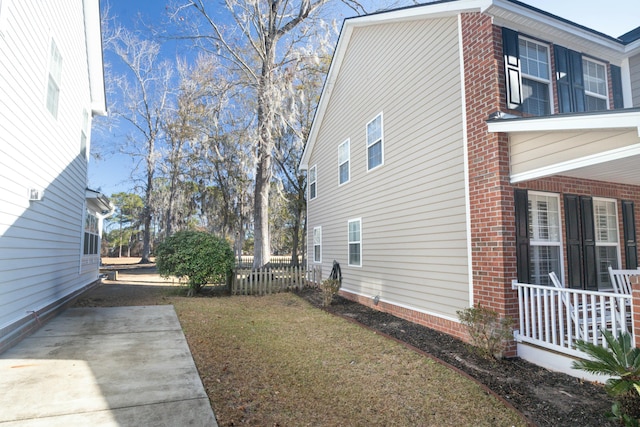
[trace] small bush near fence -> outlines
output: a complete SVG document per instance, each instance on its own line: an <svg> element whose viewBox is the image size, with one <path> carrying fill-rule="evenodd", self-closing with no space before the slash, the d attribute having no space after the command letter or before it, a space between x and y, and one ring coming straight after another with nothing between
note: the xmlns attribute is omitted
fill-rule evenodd
<svg viewBox="0 0 640 427"><path fill-rule="evenodd" d="M290 267L272 267L254 270L250 269L237 269L234 273L231 288L232 295L262 295L292 290L299 290L306 286L317 286L320 282L321 274L321 270L319 266L314 266L309 269L302 267Z"/></svg>
<svg viewBox="0 0 640 427"><path fill-rule="evenodd" d="M326 279L321 282L320 288L322 292L323 300L323 307L328 307L331 303L335 294L337 294L339 290L341 285L341 281L337 279Z"/></svg>
<svg viewBox="0 0 640 427"><path fill-rule="evenodd" d="M227 241L216 236L204 232L192 231L180 231L169 237L156 248L156 262L159 274L164 277L175 276L179 278L187 277L189 286L188 296L192 296L208 283L225 283L226 279L233 269L234 261L233 251Z"/></svg>

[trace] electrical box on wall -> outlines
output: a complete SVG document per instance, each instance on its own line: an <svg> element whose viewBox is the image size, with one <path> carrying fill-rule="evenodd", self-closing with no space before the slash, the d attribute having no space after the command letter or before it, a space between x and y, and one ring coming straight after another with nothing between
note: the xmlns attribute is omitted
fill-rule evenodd
<svg viewBox="0 0 640 427"><path fill-rule="evenodd" d="M43 200L44 194L44 190L40 188L30 188L29 187L28 192L29 201L39 201Z"/></svg>

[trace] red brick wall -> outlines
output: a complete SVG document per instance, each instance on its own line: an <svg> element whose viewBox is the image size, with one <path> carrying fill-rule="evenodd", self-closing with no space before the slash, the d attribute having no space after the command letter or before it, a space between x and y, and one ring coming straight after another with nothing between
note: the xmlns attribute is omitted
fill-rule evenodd
<svg viewBox="0 0 640 427"><path fill-rule="evenodd" d="M515 230L513 190L509 183L508 138L503 134L488 133L486 121L491 113L505 108L501 28L492 25L490 18L478 13L462 14L463 55L465 66L465 97L467 121L467 141L469 164L469 184L470 200L473 297L475 302L492 309L503 315L516 318L518 309L516 295L511 288L511 280L515 277L516 267L514 234Z"/></svg>
<svg viewBox="0 0 640 427"><path fill-rule="evenodd" d="M635 338L635 343L636 347L640 348L640 276L631 276L632 292L632 321L633 335Z"/></svg>

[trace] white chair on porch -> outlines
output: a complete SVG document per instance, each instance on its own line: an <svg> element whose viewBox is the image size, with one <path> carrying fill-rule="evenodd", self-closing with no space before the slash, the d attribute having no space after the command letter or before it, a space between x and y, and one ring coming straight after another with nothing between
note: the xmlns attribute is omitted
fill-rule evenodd
<svg viewBox="0 0 640 427"><path fill-rule="evenodd" d="M632 270L634 269L613 269L610 265L608 268L609 274L613 288L615 293L630 295L632 292L630 278L635 275L640 275L640 269Z"/></svg>
<svg viewBox="0 0 640 427"><path fill-rule="evenodd" d="M634 269L614 269L609 265L608 270L611 283L613 287L614 293L618 294L631 295L632 293L631 280L630 282L631 276L640 275L640 269L632 270ZM627 320L630 324L631 318L631 300L626 300L625 309Z"/></svg>
<svg viewBox="0 0 640 427"><path fill-rule="evenodd" d="M588 336L585 333L583 326L582 315L584 311L581 307L574 306L569 295L565 292L560 292L560 296L562 303L565 307L566 311L571 319L574 326L574 328L569 328L572 332L575 331L577 339L590 341L592 337ZM559 289L565 289L555 272L550 272L549 276L554 286Z"/></svg>
<svg viewBox="0 0 640 427"><path fill-rule="evenodd" d="M612 310L603 310L599 301L594 304L585 300L582 295L573 301L569 293L561 292L561 299L569 315L574 326L573 330L576 334L578 339L590 342L594 342L594 332L599 339L600 334L597 327L595 329L592 325L601 325L604 316L604 324L611 325ZM560 289L565 289L555 272L550 272L549 276L554 286ZM620 321L620 316L616 309L616 314L618 322Z"/></svg>

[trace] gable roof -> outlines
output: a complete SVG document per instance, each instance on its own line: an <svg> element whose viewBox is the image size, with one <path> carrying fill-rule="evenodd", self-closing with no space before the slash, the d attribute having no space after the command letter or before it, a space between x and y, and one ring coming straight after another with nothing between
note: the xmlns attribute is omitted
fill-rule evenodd
<svg viewBox="0 0 640 427"><path fill-rule="evenodd" d="M299 166L299 170L308 170L309 162L324 116L353 32L356 28L389 23L456 16L466 12L479 12L488 14L493 18L494 24L499 26L514 27L530 35L546 39L550 38L563 40L569 48L590 53L617 64L630 55L640 52L640 27L618 38L610 36L536 8L516 0L441 0L425 4L412 6L345 19L338 40Z"/></svg>

